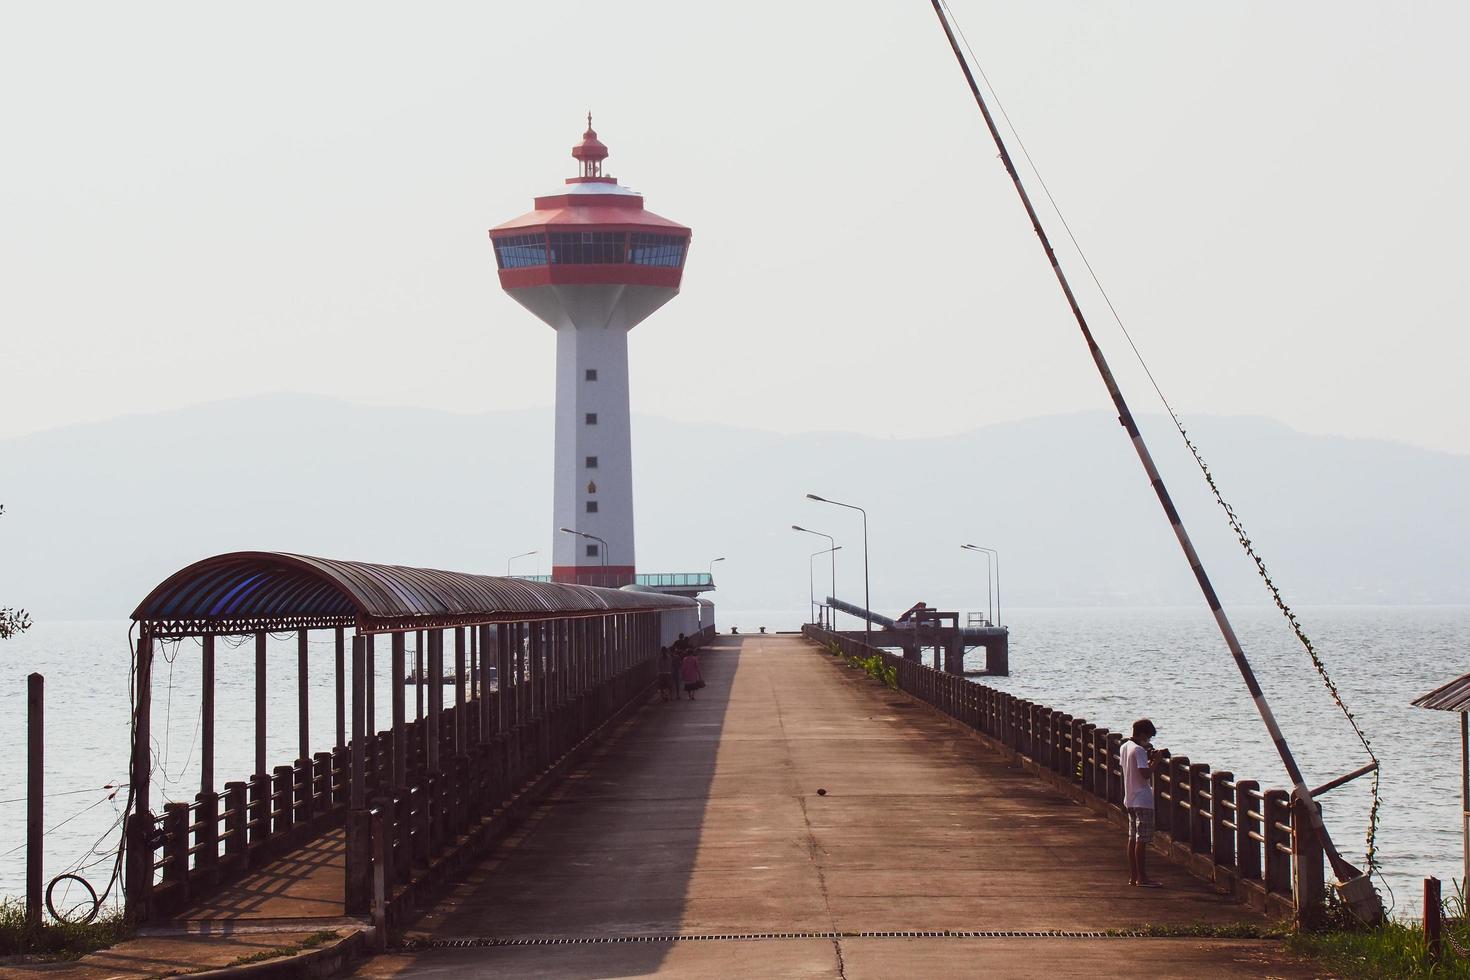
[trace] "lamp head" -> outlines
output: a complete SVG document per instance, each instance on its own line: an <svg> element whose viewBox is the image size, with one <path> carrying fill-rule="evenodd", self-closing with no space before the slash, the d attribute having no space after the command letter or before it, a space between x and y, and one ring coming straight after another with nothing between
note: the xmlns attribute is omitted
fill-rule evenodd
<svg viewBox="0 0 1470 980"><path fill-rule="evenodd" d="M820 502L828 502L825 498L811 493L806 494L807 499L809 499Z"/></svg>

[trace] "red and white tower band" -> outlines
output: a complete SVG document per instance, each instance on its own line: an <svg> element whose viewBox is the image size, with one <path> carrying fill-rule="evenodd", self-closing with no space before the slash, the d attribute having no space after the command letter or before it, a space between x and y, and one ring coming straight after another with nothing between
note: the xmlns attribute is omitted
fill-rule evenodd
<svg viewBox="0 0 1470 980"><path fill-rule="evenodd" d="M490 230L503 290L557 332L553 580L614 587L634 582L635 573L627 333L678 293L691 230L645 210L642 196L601 173L608 150L593 131L589 113L588 128L572 153L581 170L559 193L535 199L535 210ZM565 527L587 536L559 533Z"/></svg>

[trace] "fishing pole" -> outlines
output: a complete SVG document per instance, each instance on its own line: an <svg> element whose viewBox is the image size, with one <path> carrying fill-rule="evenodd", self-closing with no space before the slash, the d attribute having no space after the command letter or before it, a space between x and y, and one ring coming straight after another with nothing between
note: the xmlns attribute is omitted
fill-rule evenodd
<svg viewBox="0 0 1470 980"><path fill-rule="evenodd" d="M1085 341L1095 365L1177 539L1298 796L1338 880L1338 892L1359 917L1374 923L1382 916L1381 906L1370 879L1339 854L1322 820L1321 813L1265 697L1236 634L1147 447L1131 411L1052 247L967 60L963 55L953 29L940 0L930 1L1009 175Z"/></svg>

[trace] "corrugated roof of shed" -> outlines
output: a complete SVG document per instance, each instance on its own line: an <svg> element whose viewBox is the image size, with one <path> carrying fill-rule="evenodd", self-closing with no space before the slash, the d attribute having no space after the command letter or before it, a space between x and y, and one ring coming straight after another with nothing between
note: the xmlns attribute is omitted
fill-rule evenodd
<svg viewBox="0 0 1470 980"><path fill-rule="evenodd" d="M175 624L174 633L225 632L232 623L274 624L276 628L335 625L348 618L365 631L503 621L508 622L675 608L683 603L673 597L556 583L269 552L236 552L204 559L174 573L152 591L132 614L134 621Z"/></svg>
<svg viewBox="0 0 1470 980"><path fill-rule="evenodd" d="M1470 674L1466 674L1447 683L1423 695L1411 702L1413 706L1437 710L1463 712L1470 711Z"/></svg>

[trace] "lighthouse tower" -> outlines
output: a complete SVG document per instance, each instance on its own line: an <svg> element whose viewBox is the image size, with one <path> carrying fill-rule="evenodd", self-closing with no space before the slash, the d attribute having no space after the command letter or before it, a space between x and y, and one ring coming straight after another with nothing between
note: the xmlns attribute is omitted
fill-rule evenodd
<svg viewBox="0 0 1470 980"><path fill-rule="evenodd" d="M602 173L608 150L591 127L591 115L581 142L571 150L580 170L556 194L535 198L535 210L490 230L502 287L511 297L556 331L556 391L553 580L618 588L635 580L628 356L628 332L678 293L691 230L645 210L642 196Z"/></svg>

